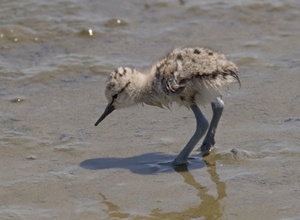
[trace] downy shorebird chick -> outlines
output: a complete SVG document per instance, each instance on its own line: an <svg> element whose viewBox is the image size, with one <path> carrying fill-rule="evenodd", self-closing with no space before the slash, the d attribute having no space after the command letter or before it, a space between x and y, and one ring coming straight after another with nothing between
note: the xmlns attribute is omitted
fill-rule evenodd
<svg viewBox="0 0 300 220"><path fill-rule="evenodd" d="M237 74L238 68L234 63L226 59L224 55L205 48L196 47L198 48L178 48L173 50L151 67L150 71L143 73L128 67L120 67L110 74L107 81L105 93L108 103L107 107L101 116L95 124L96 126L108 115L114 111L114 110L139 104L146 104L161 107L170 107L171 102L175 102L192 110L196 118L197 124L195 133L174 161L174 165L186 164L189 156L191 152L204 134L207 133L200 148L203 156L208 155L215 143L214 137L219 120L222 114L224 105L221 88L234 82L241 83ZM198 104L203 105L207 103L211 103L213 114L210 124L199 109Z"/></svg>

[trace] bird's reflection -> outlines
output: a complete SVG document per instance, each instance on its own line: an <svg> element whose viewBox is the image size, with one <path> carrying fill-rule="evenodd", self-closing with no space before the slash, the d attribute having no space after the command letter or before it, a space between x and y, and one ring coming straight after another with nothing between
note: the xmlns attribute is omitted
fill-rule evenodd
<svg viewBox="0 0 300 220"><path fill-rule="evenodd" d="M163 172L176 172L181 175L185 183L197 190L200 201L199 205L187 209L180 212L164 212L161 210L156 209L152 210L150 216L134 216L134 219L173 219L191 219L195 218L214 219L219 219L222 217L223 209L219 202L226 196L226 187L225 183L221 181L217 172L216 161L214 155L210 155L201 160L200 158L192 159L189 165L185 166L178 166L174 167L167 163L161 163L157 166L162 168ZM103 193L98 194L102 197L102 203L107 206L107 214L109 219L114 218L123 219L133 215L129 214L131 213L121 212L119 206L109 201ZM211 180L215 185L217 193L217 197L213 196L208 193L209 189L203 185L193 176L200 167L206 169ZM134 158L130 158L131 164L129 164L127 168L136 173L150 175L150 170L136 170L132 167L134 163L138 166L141 161L138 159L144 158L145 154ZM106 169L110 167L106 164L105 167L100 166L104 161L100 158L92 160L97 160L99 167L95 166L95 161L91 161L91 160L82 162L81 166L87 168L88 162L93 162L93 169ZM114 162L118 162L117 164L125 164L123 160L126 162L128 158L113 158ZM158 167L155 172L152 168L152 174L158 174L160 169ZM157 161L157 155L147 154L147 158L151 160L151 156L155 156ZM164 158L169 157L164 154ZM116 167L115 163L111 166ZM145 160L142 160L145 165ZM104 160L108 158L103 158Z"/></svg>
<svg viewBox="0 0 300 220"><path fill-rule="evenodd" d="M226 196L226 186L224 182L220 181L219 176L216 171L216 163L210 160L211 161L205 161L207 166L207 171L210 175L211 180L215 183L217 191L217 198L209 194L208 193L208 188L204 186L197 182L192 173L188 171L188 167L187 165L175 167L175 171L180 174L183 178L185 183L191 186L197 190L200 199L200 203L198 206L187 209L181 212L166 212L166 213L156 210L152 211L151 215L160 219L177 219L183 217L186 219L190 219L202 217L205 219L221 219L223 210L220 204L220 200Z"/></svg>

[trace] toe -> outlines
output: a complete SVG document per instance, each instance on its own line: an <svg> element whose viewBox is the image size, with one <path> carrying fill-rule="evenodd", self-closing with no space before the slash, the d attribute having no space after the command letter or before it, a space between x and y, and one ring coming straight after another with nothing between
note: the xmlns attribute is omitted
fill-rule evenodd
<svg viewBox="0 0 300 220"><path fill-rule="evenodd" d="M211 144L205 143L203 143L200 149L201 149L201 154L202 152L203 157L209 155L209 154L211 150L212 149Z"/></svg>

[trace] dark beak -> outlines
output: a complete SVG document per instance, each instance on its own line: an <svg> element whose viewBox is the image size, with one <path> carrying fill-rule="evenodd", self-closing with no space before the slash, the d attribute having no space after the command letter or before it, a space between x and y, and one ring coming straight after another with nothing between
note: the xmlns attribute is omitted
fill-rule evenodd
<svg viewBox="0 0 300 220"><path fill-rule="evenodd" d="M115 108L112 104L108 104L105 110L101 116L97 121L95 124L96 127L100 122L106 118L106 116L107 116L115 110Z"/></svg>

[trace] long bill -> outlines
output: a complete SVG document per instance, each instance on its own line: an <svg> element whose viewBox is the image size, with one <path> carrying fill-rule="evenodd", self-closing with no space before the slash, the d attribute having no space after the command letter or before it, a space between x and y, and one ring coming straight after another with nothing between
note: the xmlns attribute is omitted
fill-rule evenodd
<svg viewBox="0 0 300 220"><path fill-rule="evenodd" d="M95 124L96 127L100 122L106 118L106 116L107 116L115 110L115 108L112 104L108 104L106 108L105 109L105 110L101 116L97 121Z"/></svg>

